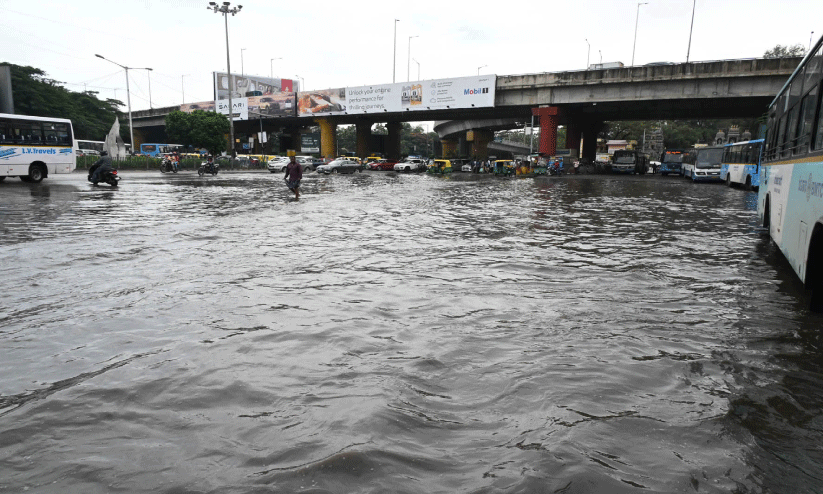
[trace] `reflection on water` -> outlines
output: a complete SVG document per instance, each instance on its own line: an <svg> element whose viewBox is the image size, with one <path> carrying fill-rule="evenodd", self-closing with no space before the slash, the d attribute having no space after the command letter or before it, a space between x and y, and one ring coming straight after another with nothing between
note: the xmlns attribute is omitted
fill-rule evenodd
<svg viewBox="0 0 823 494"><path fill-rule="evenodd" d="M660 177L571 177L518 180L460 174L447 178L387 173L305 177L300 201L291 201L279 174L222 174L215 177L126 173L118 189L88 186L84 176L52 177L38 186L9 181L0 184L0 259L2 267L0 317L0 490L44 492L542 492L800 492L817 490L822 474L820 317L805 312L802 289L778 251L756 228L754 193Z"/></svg>

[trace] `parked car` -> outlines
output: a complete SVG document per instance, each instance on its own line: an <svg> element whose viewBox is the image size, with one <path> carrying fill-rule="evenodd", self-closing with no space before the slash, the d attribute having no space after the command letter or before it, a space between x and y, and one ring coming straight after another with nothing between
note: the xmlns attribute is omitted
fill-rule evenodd
<svg viewBox="0 0 823 494"><path fill-rule="evenodd" d="M267 169L272 173L280 172L284 174L286 167L291 159L287 157L273 159L267 163ZM304 173L315 169L314 158L307 156L295 156L296 162L300 164Z"/></svg>
<svg viewBox="0 0 823 494"><path fill-rule="evenodd" d="M318 167L317 166L316 172L328 174L332 173L336 174L339 173L353 173L362 171L362 167L359 163L346 159L337 159L329 163Z"/></svg>
<svg viewBox="0 0 823 494"><path fill-rule="evenodd" d="M417 158L407 158L400 162L399 162L394 165L393 170L395 171L412 172L410 171L421 172L426 171L427 167L425 160Z"/></svg>
<svg viewBox="0 0 823 494"><path fill-rule="evenodd" d="M270 160L267 164L267 168L271 173L275 173L279 172L284 173L285 167L289 162L289 158L281 157L282 158L277 158Z"/></svg>
<svg viewBox="0 0 823 494"><path fill-rule="evenodd" d="M369 169L373 170L377 170L390 171L394 169L394 166L398 161L383 159L382 158L375 161L373 161L368 165Z"/></svg>

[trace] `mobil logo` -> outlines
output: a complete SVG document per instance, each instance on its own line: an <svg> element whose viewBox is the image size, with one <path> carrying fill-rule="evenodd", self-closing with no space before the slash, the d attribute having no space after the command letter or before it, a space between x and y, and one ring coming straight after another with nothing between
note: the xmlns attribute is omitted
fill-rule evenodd
<svg viewBox="0 0 823 494"><path fill-rule="evenodd" d="M464 89L464 95L474 95L485 94L489 92L489 88L487 87L483 87L485 88L470 88Z"/></svg>

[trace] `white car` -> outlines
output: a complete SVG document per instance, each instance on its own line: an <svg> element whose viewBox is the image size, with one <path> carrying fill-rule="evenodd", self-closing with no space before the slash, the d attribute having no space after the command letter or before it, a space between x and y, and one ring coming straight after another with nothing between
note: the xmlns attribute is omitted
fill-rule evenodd
<svg viewBox="0 0 823 494"><path fill-rule="evenodd" d="M272 173L278 173L276 172L284 173L291 158L285 157L274 159L268 162L267 169ZM295 156L296 160L301 166L303 172L311 171L313 168L313 158L304 156Z"/></svg>
<svg viewBox="0 0 823 494"><path fill-rule="evenodd" d="M422 159L411 159L407 158L406 160L399 162L394 165L394 171L410 172L414 171L416 172L425 171L427 168L426 161Z"/></svg>

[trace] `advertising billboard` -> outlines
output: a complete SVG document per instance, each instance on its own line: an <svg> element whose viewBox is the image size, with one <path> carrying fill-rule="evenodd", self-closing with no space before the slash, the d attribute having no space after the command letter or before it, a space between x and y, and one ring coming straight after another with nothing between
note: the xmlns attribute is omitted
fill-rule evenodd
<svg viewBox="0 0 823 494"><path fill-rule="evenodd" d="M180 105L180 111L190 113L196 110L211 111L215 111L215 101L207 101L205 102L201 102L185 104Z"/></svg>
<svg viewBox="0 0 823 494"><path fill-rule="evenodd" d="M296 114L296 94L292 92L287 93L279 93L275 94L251 97L247 98L248 102L248 110L249 116L251 119L260 117L264 118L277 117L294 117Z"/></svg>
<svg viewBox="0 0 823 494"><path fill-rule="evenodd" d="M310 116L318 114L351 114L429 110L494 106L496 78L495 74L468 77L422 81L342 88L320 91L298 92L298 116Z"/></svg>
<svg viewBox="0 0 823 494"><path fill-rule="evenodd" d="M313 116L319 114L346 114L346 88L337 88L324 90L307 92L301 92L297 94L297 106L298 116Z"/></svg>
<svg viewBox="0 0 823 494"><path fill-rule="evenodd" d="M232 118L240 120L248 120L249 116L248 109L248 99L245 98L232 99L233 112L232 110ZM229 99L216 101L217 112L229 116Z"/></svg>
<svg viewBox="0 0 823 494"><path fill-rule="evenodd" d="M294 92L299 90L297 82L291 79L272 78L257 76L232 74L230 79L227 73L218 72L214 72L214 86L215 100L228 99L230 90L232 93L232 99L249 96L266 95L275 94L285 92Z"/></svg>
<svg viewBox="0 0 823 494"><path fill-rule="evenodd" d="M301 134L301 152L306 153L320 153L320 133L311 133L309 134Z"/></svg>

